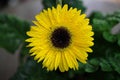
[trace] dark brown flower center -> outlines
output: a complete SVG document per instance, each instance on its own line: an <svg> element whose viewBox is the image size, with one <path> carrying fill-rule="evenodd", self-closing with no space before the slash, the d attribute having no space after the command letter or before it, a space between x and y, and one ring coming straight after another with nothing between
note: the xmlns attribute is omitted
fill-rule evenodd
<svg viewBox="0 0 120 80"><path fill-rule="evenodd" d="M59 28L55 29L52 34L51 39L51 41L54 47L61 48L66 48L68 45L69 47L71 36L69 32L66 28L62 27Z"/></svg>

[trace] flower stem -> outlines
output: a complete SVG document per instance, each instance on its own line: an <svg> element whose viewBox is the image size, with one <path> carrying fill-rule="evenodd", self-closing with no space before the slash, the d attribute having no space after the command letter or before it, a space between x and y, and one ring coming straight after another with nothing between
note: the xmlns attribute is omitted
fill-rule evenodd
<svg viewBox="0 0 120 80"><path fill-rule="evenodd" d="M62 6L62 0L56 0L56 5L59 4Z"/></svg>

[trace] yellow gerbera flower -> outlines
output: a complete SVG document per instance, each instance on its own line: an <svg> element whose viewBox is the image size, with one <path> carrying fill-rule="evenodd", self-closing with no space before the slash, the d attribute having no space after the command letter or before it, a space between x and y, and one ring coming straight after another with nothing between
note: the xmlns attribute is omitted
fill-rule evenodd
<svg viewBox="0 0 120 80"><path fill-rule="evenodd" d="M64 5L63 8L59 5L57 5L57 8L52 7L52 9L48 8L49 9L45 10L39 14L35 16L36 19L37 20L32 22L36 25L35 26L31 26L30 32L29 30L26 34L32 38L27 39L26 41L31 43L27 46L29 47L33 47L30 50L31 55L36 57L33 58L38 61L38 62L43 61L43 67L46 67L48 71L56 70L58 67L61 72L62 72L70 70L68 69L70 68L75 70L78 69L78 61L83 62L81 63L86 63L87 58L88 56L87 52L92 52L91 48L88 47L93 46L93 40L92 36L95 34L92 31L92 26L89 25L89 19L84 18L87 16L84 14L80 15L80 10L78 11L75 7L73 10L72 6L68 11L68 5Z"/></svg>

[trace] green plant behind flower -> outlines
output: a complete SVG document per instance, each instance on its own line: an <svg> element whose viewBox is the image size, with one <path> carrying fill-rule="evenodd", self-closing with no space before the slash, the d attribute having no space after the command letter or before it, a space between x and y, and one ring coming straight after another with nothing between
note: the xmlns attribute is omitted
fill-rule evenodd
<svg viewBox="0 0 120 80"><path fill-rule="evenodd" d="M119 65L120 57L120 35L119 33L115 35L111 34L111 29L120 22L120 12L118 11L111 15L108 15L104 16L99 12L95 12L90 16L90 20L91 24L93 27L95 35L94 36L94 42L96 44L92 48L94 52L91 55L90 53L89 59L87 64L83 64L79 63L80 66L78 71L75 71L71 70L67 72L63 73L61 73L58 71L47 72L46 69L42 69L41 65L40 63L36 63L31 57L27 57L28 51L25 47L26 43L25 45L24 41L27 37L26 36L26 31L30 30L29 29L30 23L17 19L14 17L8 15L4 15L0 14L0 47L1 47L7 50L8 52L13 53L15 52L17 48L19 48L20 45L23 44L20 52L21 56L20 60L21 60L20 66L19 67L16 73L10 80L59 80L57 79L64 80L74 80L78 79L83 80L120 80L120 63ZM23 58L25 58L26 56L26 61L24 62L23 63ZM49 7L51 6L48 6L45 8ZM49 1L52 2L52 0ZM78 0L74 0L76 1Z"/></svg>

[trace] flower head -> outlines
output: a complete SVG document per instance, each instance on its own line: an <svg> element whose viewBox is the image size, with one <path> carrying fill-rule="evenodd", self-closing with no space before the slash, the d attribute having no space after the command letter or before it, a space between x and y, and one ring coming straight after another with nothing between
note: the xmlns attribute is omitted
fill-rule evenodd
<svg viewBox="0 0 120 80"><path fill-rule="evenodd" d="M30 31L27 32L27 35L31 37L25 41L30 42L29 47L33 47L30 50L31 55L36 57L33 58L39 62L42 61L43 67L46 67L48 71L50 71L55 70L59 68L59 70L62 72L70 70L68 69L70 68L75 70L78 69L78 61L83 62L81 63L86 63L87 58L88 56L87 52L92 52L91 48L89 47L93 46L93 40L92 36L95 34L92 31L92 26L89 25L89 19L84 18L87 16L84 14L80 15L80 13L81 11L76 9L75 7L73 10L72 6L68 11L68 5L64 5L62 8L60 5L57 5L57 8L52 7L52 9L48 8L47 10L42 10L44 11L39 14L35 16L36 19L37 20L32 22L36 25L31 27Z"/></svg>

